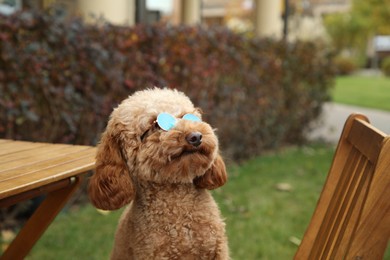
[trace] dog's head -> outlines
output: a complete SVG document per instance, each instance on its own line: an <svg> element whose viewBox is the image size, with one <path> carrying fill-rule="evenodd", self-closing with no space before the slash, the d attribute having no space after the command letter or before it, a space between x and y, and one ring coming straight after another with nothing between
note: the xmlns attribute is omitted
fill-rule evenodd
<svg viewBox="0 0 390 260"><path fill-rule="evenodd" d="M202 121L199 109L195 108L189 98L182 93L174 90L156 88L137 92L121 103L112 113L106 129L101 138L96 158L96 173L91 177L89 187L89 195L92 202L97 208L109 210L117 209L127 204L134 198L135 192L134 182L148 181L158 183L193 183L197 188L214 189L223 185L227 179L225 165L219 153L217 137L210 125Z"/></svg>

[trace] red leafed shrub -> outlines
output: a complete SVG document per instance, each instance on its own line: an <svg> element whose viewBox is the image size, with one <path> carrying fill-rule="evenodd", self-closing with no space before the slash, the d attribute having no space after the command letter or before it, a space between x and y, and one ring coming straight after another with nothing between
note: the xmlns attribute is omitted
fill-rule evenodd
<svg viewBox="0 0 390 260"><path fill-rule="evenodd" d="M7 138L51 142L86 144L96 144L112 110L119 102L137 90L152 86L176 88L186 93L205 113L205 119L217 128L222 148L229 157L240 159L259 154L262 150L278 146L287 142L294 143L302 141L309 123L319 115L322 103L328 99L333 76L331 58L324 47L308 42L289 43L267 39L250 38L232 32L225 28L211 28L180 26L174 27L163 25L123 27L108 25L86 25L80 20L67 20L58 9L52 9L44 13L23 12L12 16L0 18L0 138Z"/></svg>

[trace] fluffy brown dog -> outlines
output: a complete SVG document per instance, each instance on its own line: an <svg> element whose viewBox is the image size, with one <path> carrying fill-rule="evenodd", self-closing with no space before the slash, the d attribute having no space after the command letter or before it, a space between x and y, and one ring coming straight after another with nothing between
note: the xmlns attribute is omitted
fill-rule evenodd
<svg viewBox="0 0 390 260"><path fill-rule="evenodd" d="M195 108L187 96L175 90L156 88L137 92L124 101L113 111L98 148L95 174L90 178L89 195L92 202L98 209L115 210L131 203L120 219L111 259L229 259L225 226L217 206L208 190L214 189L223 185L227 179L224 162L219 154L217 138L209 124L192 118L201 117L199 110ZM161 129L166 127L158 115L163 112L171 114L175 120L168 130ZM192 114L187 121L184 114Z"/></svg>

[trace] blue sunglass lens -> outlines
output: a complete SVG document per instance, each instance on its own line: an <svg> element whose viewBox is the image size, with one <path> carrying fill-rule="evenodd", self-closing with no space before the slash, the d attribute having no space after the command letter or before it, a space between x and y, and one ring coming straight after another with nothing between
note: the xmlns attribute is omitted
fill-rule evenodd
<svg viewBox="0 0 390 260"><path fill-rule="evenodd" d="M182 118L186 120L197 122L201 122L201 120L198 116L191 114L185 114Z"/></svg>
<svg viewBox="0 0 390 260"><path fill-rule="evenodd" d="M167 131L173 128L176 124L176 118L171 115L167 113L160 113L157 118L157 123L161 129Z"/></svg>
<svg viewBox="0 0 390 260"><path fill-rule="evenodd" d="M167 131L171 129L176 125L177 121L177 120L175 117L168 113L160 113L157 117L157 123L161 129ZM183 119L195 122L201 122L201 120L198 116L191 114L186 114L181 118Z"/></svg>

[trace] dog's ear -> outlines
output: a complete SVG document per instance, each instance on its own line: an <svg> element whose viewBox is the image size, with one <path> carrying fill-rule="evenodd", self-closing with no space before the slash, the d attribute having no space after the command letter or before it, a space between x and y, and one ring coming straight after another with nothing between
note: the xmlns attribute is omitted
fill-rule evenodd
<svg viewBox="0 0 390 260"><path fill-rule="evenodd" d="M107 210L113 210L118 209L129 203L134 198L135 192L134 186L132 182L125 158L121 150L121 141L119 135L113 135L112 132L107 130L103 135L97 151L96 160L96 167L95 174L90 179L88 190L88 193L91 201L94 206L100 209Z"/></svg>
<svg viewBox="0 0 390 260"><path fill-rule="evenodd" d="M221 156L222 155L217 155L217 157L213 163L213 164L210 169L207 170L205 174L194 179L194 185L199 188L204 188L210 190L216 189L217 188L225 184L227 180L227 176L225 164Z"/></svg>

